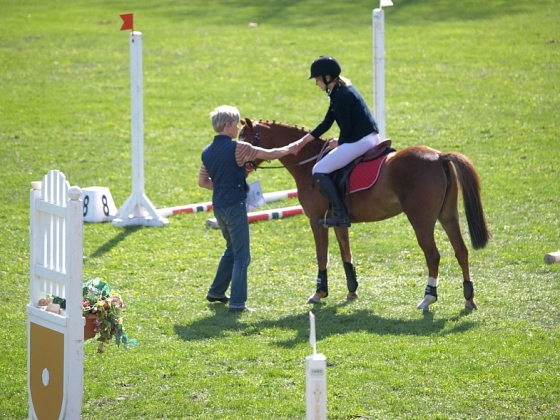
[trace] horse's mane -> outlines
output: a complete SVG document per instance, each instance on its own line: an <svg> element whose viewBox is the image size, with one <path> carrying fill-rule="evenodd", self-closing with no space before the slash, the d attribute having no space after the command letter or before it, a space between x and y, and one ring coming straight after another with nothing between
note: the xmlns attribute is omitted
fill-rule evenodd
<svg viewBox="0 0 560 420"><path fill-rule="evenodd" d="M277 126L282 128L300 131L305 133L309 133L311 131L310 129L306 129L303 126L299 127L296 125L292 125L280 122L275 121L275 120L270 121L268 120L259 120L258 123L262 125L273 126Z"/></svg>
<svg viewBox="0 0 560 420"><path fill-rule="evenodd" d="M309 129L308 129L303 126L297 127L299 126L295 125L287 124L282 122L278 122L275 120L271 120L273 121L259 119L258 122L259 124L264 125L270 127L277 127L285 129L292 131L300 132L304 134L310 133L313 130ZM317 140L326 141L327 140L321 137L316 139L314 140Z"/></svg>

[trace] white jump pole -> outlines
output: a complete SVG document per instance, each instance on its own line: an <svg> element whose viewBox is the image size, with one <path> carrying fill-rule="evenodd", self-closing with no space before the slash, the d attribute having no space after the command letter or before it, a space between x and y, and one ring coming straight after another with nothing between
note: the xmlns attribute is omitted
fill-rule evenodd
<svg viewBox="0 0 560 420"><path fill-rule="evenodd" d="M374 116L379 128L379 135L382 140L386 138L385 109L385 58L384 35L384 15L383 6L393 6L392 0L380 0L380 7L373 10L373 76L374 92L373 96L374 108Z"/></svg>
<svg viewBox="0 0 560 420"><path fill-rule="evenodd" d="M201 202L203 203L198 203L180 206L158 209L158 212L161 216L166 217L183 213L192 213L204 211L209 211L213 209L212 202ZM297 189L290 190L279 191L268 193L264 193L263 197L266 203L276 201L287 198L293 198L297 197Z"/></svg>
<svg viewBox="0 0 560 420"><path fill-rule="evenodd" d="M327 398L326 357L322 354L316 354L316 348L315 325L315 318L312 312L309 312L310 322L310 336L309 340L313 350L313 354L306 357L306 420L327 420Z"/></svg>
<svg viewBox="0 0 560 420"><path fill-rule="evenodd" d="M112 225L120 227L135 225L152 226L162 227L168 225L169 221L158 213L155 207L144 193L144 178L143 139L144 135L143 124L143 90L142 67L142 33L131 30L130 37L131 113L132 159L132 193L121 207L112 221ZM132 28L132 16L130 22Z"/></svg>

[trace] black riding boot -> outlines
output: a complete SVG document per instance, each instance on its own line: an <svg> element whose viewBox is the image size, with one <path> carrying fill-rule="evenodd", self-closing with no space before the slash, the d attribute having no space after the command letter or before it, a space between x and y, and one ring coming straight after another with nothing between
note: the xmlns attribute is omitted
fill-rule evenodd
<svg viewBox="0 0 560 420"><path fill-rule="evenodd" d="M319 223L327 227L331 227L335 226L344 227L350 227L351 224L349 215L345 205L334 182L328 173L315 173L313 176L315 182L319 187L320 191L329 201L333 207L334 213L332 217L327 219L321 219Z"/></svg>

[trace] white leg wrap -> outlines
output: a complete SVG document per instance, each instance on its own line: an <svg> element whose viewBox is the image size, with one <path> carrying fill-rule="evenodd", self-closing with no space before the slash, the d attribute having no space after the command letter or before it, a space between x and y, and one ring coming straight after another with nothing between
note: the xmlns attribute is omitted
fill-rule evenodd
<svg viewBox="0 0 560 420"><path fill-rule="evenodd" d="M438 299L434 296L429 295L425 295L424 299L418 304L417 309L419 309L427 311L430 309L430 305L436 302L437 300Z"/></svg>

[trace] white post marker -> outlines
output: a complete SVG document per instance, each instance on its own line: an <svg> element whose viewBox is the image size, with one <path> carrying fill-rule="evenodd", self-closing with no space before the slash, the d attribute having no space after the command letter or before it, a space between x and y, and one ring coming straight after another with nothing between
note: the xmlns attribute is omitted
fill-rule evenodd
<svg viewBox="0 0 560 420"><path fill-rule="evenodd" d="M158 213L155 207L144 193L143 128L143 98L142 65L142 33L133 30L132 19L132 14L120 15L124 22L120 30L130 29L130 62L131 84L131 125L132 147L132 193L120 208L112 221L112 225L120 227L133 225L154 226L162 227L168 225L169 221Z"/></svg>
<svg viewBox="0 0 560 420"><path fill-rule="evenodd" d="M382 8L388 6L393 6L392 0L380 0L380 7L373 10L373 76L374 92L373 96L374 108L374 116L379 128L379 135L382 141L386 138L385 111L385 58L384 35L384 13Z"/></svg>
<svg viewBox="0 0 560 420"><path fill-rule="evenodd" d="M326 394L327 390L326 373L326 357L322 354L316 354L316 348L315 325L315 317L311 311L309 312L310 322L310 336L309 340L313 350L313 354L306 357L306 420L327 420L327 415Z"/></svg>

